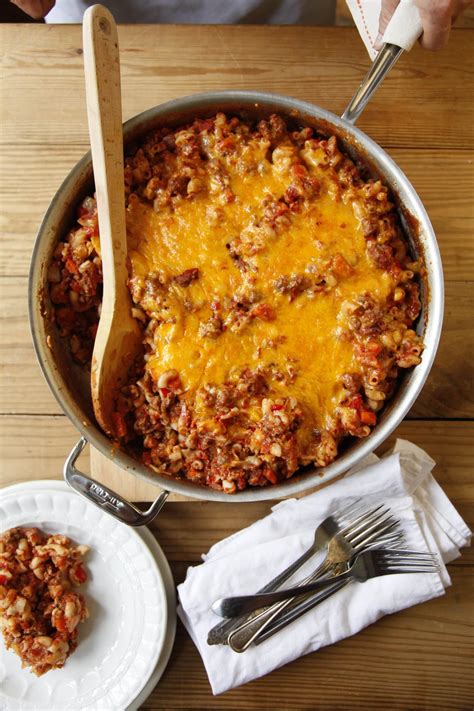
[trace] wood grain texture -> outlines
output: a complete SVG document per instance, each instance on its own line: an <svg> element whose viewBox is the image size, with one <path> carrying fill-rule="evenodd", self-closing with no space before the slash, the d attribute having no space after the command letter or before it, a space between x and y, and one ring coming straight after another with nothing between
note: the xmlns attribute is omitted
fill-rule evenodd
<svg viewBox="0 0 474 711"><path fill-rule="evenodd" d="M79 435L65 417L44 382L34 356L27 319L27 277L32 246L41 217L66 174L88 148L80 31L78 26L0 26L0 142L2 153L0 172L0 488L16 482L61 477L63 462ZM436 362L421 397L395 434L420 444L437 461L435 476L467 522L474 527L474 418L472 313L474 285L474 119L472 51L474 29L455 29L448 49L435 55L417 49L400 60L361 118L359 126L384 147L410 178L428 211L440 243L446 278L445 326ZM214 699L199 654L180 624L168 670L143 708L149 711L197 709L307 710L386 709L429 711L466 711L474 706L474 680L472 675L474 550L470 549L450 566L453 584L445 596L384 619L350 639L299 660L251 684ZM214 89L257 89L289 94L341 112L369 65L368 56L354 28L124 26L119 28L122 61L124 118L174 97ZM212 544L269 513L271 502L243 505L231 500L227 503L184 501L169 502L151 527L171 563L176 582L183 580L186 572ZM159 489L143 490L134 479L119 474L115 479L118 490L134 499L150 499ZM79 460L79 469L90 472L88 450ZM94 471L100 479L108 463L93 461ZM387 450L395 435L380 450Z"/></svg>
<svg viewBox="0 0 474 711"><path fill-rule="evenodd" d="M65 416L26 416L0 415L0 488L19 481L26 481L33 478L60 478L65 458L79 437L77 431ZM405 420L379 452L384 452L397 436L411 440L423 448L432 456L443 475L443 479L450 487L449 495L458 502L469 501L470 497L474 498L474 483L472 476L474 425L473 421L447 421ZM128 484L124 476L118 476L113 480L118 493L126 494ZM151 487L151 497L147 494L144 499L149 500L156 497L155 487ZM80 462L80 467L84 467L87 458L84 454ZM25 437L25 446L20 445L19 437ZM223 506L231 506L231 496L228 503ZM212 508L216 504L208 504Z"/></svg>
<svg viewBox="0 0 474 711"><path fill-rule="evenodd" d="M28 416L22 416L0 415L0 489L13 484L38 479L61 479L63 467L66 457L77 442L80 436L78 432L65 416L44 416L40 415ZM78 464L86 474L90 471L89 458L84 455ZM28 393L24 390L23 397L27 397Z"/></svg>
<svg viewBox="0 0 474 711"><path fill-rule="evenodd" d="M355 28L228 26L160 26L158 42L155 26L137 25L119 28L122 69L124 119L157 104L185 94L218 89L256 89L287 94L316 103L340 114L370 65L368 56ZM3 144L38 143L53 145L87 141L80 31L78 26L59 27L51 25L11 26L0 28L0 45L3 49L3 90L9 100L2 105L3 128L0 139ZM470 56L470 30L455 29L449 46L440 54L425 52L417 47L394 68L361 118L359 126L384 146L423 147L465 148L472 145L474 107L471 99L473 72ZM54 101L54 120L38 122L37 118L50 112ZM45 68L48 73L48 93L43 91ZM425 106L431 107L427 120Z"/></svg>
<svg viewBox="0 0 474 711"><path fill-rule="evenodd" d="M443 597L384 618L353 637L299 659L267 676L218 697L212 697L208 681L197 651L180 622L172 656L161 682L142 707L143 711L178 709L228 709L275 709L279 711L328 711L353 709L443 711L471 709L474 693L472 677L472 568L451 566L452 586Z"/></svg>

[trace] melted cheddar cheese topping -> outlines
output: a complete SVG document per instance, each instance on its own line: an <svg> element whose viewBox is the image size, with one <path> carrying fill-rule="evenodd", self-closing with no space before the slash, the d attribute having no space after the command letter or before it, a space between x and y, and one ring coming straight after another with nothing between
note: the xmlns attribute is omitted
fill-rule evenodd
<svg viewBox="0 0 474 711"><path fill-rule="evenodd" d="M210 159L218 161L233 199L227 202L221 185L215 185L212 175L201 175L201 191L172 205L165 205L156 210L151 203L134 199L126 208L131 277L143 282L150 273L161 273L168 285L165 297L145 306L160 321L154 337L154 351L145 366L156 381L164 371L177 370L187 398L197 415L205 416L207 406L196 393L204 383L220 384L237 380L244 369L268 366L270 397L295 397L306 415L297 437L301 444L314 428L330 429L335 408L342 398L341 375L361 371L348 331L346 304L367 293L383 304L395 286L390 274L368 261L357 198L343 193L335 169L327 165L327 155L319 148L308 144L298 153L291 145L268 156L268 144L250 140L243 146L236 146L230 155L221 155L216 145L207 146ZM293 164L297 158L319 187L313 198L300 200L297 211L288 211L282 225L273 230L264 219L265 206L284 195L294 180ZM251 294L254 301L246 309L261 315L246 320L242 327L235 327L231 315L241 295ZM307 288L294 295L277 287L298 275ZM206 336L202 326L218 314L223 327L219 333ZM175 277L192 268L199 270L199 277L184 286ZM256 421L262 416L258 405L246 415ZM344 266L342 274L333 268L335 254ZM278 375L289 371L295 374L291 381ZM237 245L238 258L232 252L228 245Z"/></svg>
<svg viewBox="0 0 474 711"><path fill-rule="evenodd" d="M130 293L143 336L143 349L113 400L113 437L159 476L176 476L232 494L247 487L281 483L306 465L327 466L337 457L339 445L347 437L367 437L396 386L399 370L419 364L424 344L413 328L421 309L418 276L423 274L423 262L412 260L386 187L377 179L367 178L339 148L335 137L324 138L305 126L293 132L276 113L254 124L220 113L178 128L161 127L144 137L125 161L125 182ZM90 362L101 307L102 271L96 202L89 196L78 207L78 223L56 247L48 273L54 317L61 336L68 338L72 358L81 365Z"/></svg>

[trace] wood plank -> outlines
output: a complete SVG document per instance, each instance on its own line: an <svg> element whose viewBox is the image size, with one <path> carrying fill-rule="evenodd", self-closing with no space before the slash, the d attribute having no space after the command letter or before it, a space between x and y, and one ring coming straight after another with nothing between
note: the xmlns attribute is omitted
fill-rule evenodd
<svg viewBox="0 0 474 711"><path fill-rule="evenodd" d="M427 381L419 397L407 417L435 418L440 417L474 417L474 365L472 357L474 350L474 330L472 326L472 315L474 311L474 282L462 283L446 282L445 312L442 336L435 361Z"/></svg>
<svg viewBox="0 0 474 711"><path fill-rule="evenodd" d="M432 223L440 248L446 281L466 279L474 279L474 231L470 226L472 221L474 227L474 172L473 168L474 156L472 152L455 152L440 158L439 151L393 149L388 152L408 177L422 201Z"/></svg>
<svg viewBox="0 0 474 711"><path fill-rule="evenodd" d="M444 154L441 162L437 150L403 149L390 149L390 154L412 182L427 210L438 238L447 280L474 279L474 203L472 199L474 191L473 151L458 150ZM28 273L33 243L42 218L54 194L67 174L87 149L87 144L74 144L58 148L51 153L51 146L31 145L26 153L23 146L4 146L3 151L3 173L0 177L0 203L3 209L0 223L3 234L3 248L0 254L0 275L13 276L23 276ZM28 208L20 197L23 193L25 177L28 171Z"/></svg>
<svg viewBox="0 0 474 711"><path fill-rule="evenodd" d="M121 47L124 115L128 117L164 101L191 93L221 89L254 89L287 94L319 104L340 114L370 65L367 54L355 28L231 26L160 26L159 44L154 25L121 26L119 33ZM3 54L2 144L39 143L55 145L87 140L80 31L79 26L17 25L13 33L9 27L0 28L0 44ZM459 148L472 147L474 106L471 99L473 82L470 29L454 29L450 44L443 52L435 54L416 48L396 65L360 120L360 127L385 146ZM45 88L45 67L47 71L47 92Z"/></svg>
<svg viewBox="0 0 474 711"><path fill-rule="evenodd" d="M205 671L196 648L182 626L178 625L177 637L169 664L159 684L142 707L144 711L179 709L268 709L308 711L332 711L336 709L371 709L451 711L471 708L474 695L474 678L472 674L473 634L472 598L473 590L471 569L450 566L453 584L445 596L384 618L355 636L301 658L267 676L217 697L212 696Z"/></svg>
<svg viewBox="0 0 474 711"><path fill-rule="evenodd" d="M80 435L61 412L41 377L31 346L26 309L27 275L33 239L43 213L64 176L86 150L88 142L79 26L20 26L0 27L0 112L3 159L0 169L0 223L3 239L0 255L0 393L0 486L41 478L60 479L64 460ZM448 48L437 55L416 49L401 59L360 119L360 127L385 147L410 178L429 212L439 240L447 279L446 324L437 360L428 383L409 416L424 419L404 421L396 433L424 447L437 463L434 474L464 518L474 527L474 421L433 421L429 418L465 418L474 416L472 384L473 333L471 323L473 293L474 235L473 174L474 127L472 30L456 28ZM439 711L471 708L474 697L473 657L473 589L474 549L469 549L450 567L453 583L446 596L386 618L352 638L303 658L263 679L214 699L200 657L181 624L168 669L143 709L327 709L413 709ZM354 28L130 26L119 28L122 52L124 113L126 118L173 97L211 89L257 89L289 94L341 112L370 63ZM229 503L169 502L151 527L170 561L176 582L184 579L188 565L197 563L210 545L269 513L271 502L242 505L229 498ZM135 487L135 479L118 474L118 489L134 498L148 498L150 494ZM89 472L88 453L80 459L79 468Z"/></svg>
<svg viewBox="0 0 474 711"><path fill-rule="evenodd" d="M80 437L79 433L65 416L10 416L0 415L0 488L17 483L40 479L61 479L63 466L67 456ZM77 464L86 474L90 471L89 457L84 453ZM25 391L24 398L29 395Z"/></svg>
<svg viewBox="0 0 474 711"><path fill-rule="evenodd" d="M60 478L64 461L79 437L77 431L65 416L11 416L0 416L0 488L16 482L40 478ZM474 422L468 421L464 422L405 420L380 451L384 452L397 436L411 440L427 451L437 463L439 476L450 498L460 504L465 504L474 499L474 481L472 477L472 463L474 459ZM226 516L230 515L233 504L230 497L229 504L222 504L227 510ZM86 467L88 458L83 454L79 467ZM122 494L122 485L115 488ZM153 488L153 498L157 495ZM125 478L123 486L127 485Z"/></svg>
<svg viewBox="0 0 474 711"><path fill-rule="evenodd" d="M451 417L474 417L473 364L472 355L474 348L474 333L472 327L472 316L474 297L473 282L448 282L444 330L437 358L428 381L410 414L410 417L434 418ZM27 279L23 277L2 278L0 282L0 381L2 385L0 400L0 413L23 414L58 414L62 411L45 383L34 354L28 322L27 301ZM452 355L455 351L457 357L453 360Z"/></svg>

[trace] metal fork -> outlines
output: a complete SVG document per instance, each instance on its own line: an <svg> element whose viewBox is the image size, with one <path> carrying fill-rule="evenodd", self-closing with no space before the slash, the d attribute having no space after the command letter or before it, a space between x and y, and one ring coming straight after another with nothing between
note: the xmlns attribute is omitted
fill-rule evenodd
<svg viewBox="0 0 474 711"><path fill-rule="evenodd" d="M236 596L219 599L212 605L212 609L215 613L225 617L233 617L286 599L319 591L335 583L350 579L362 582L374 577L394 573L423 573L440 571L435 554L402 550L390 551L383 549L362 551L345 565L346 571L307 584L272 592L254 595Z"/></svg>
<svg viewBox="0 0 474 711"><path fill-rule="evenodd" d="M289 607L285 613L272 623L255 639L254 644L257 646L264 642L276 633L301 616L322 602L340 589L350 583L350 579L335 584L329 588L319 593L306 596L302 602L293 602ZM437 569L432 572L439 572L439 565Z"/></svg>
<svg viewBox="0 0 474 711"><path fill-rule="evenodd" d="M278 603L286 606L282 614L274 616L265 627L253 640L255 645L259 645L274 634L307 612L313 609L339 590L349 584L349 581L343 581L334 583L323 591L298 597L284 603ZM403 531L398 531L397 533L378 539L367 547L367 551L377 547L382 547L393 550L402 545L405 541Z"/></svg>
<svg viewBox="0 0 474 711"><path fill-rule="evenodd" d="M388 508L382 504L361 514L332 538L328 546L326 558L320 566L300 583L307 584L329 573L334 566L340 563L345 563L357 553L374 544L387 546L399 544L401 535L397 530L398 522L392 517ZM246 617L242 623L238 620L239 624L230 629L227 639L228 644L235 652L243 652L283 611L293 600L287 599Z"/></svg>
<svg viewBox="0 0 474 711"><path fill-rule="evenodd" d="M334 512L334 514L326 518L315 530L312 544L300 557L257 592L263 593L275 590L292 577L314 554L325 550L333 536L338 533L347 521L347 516L359 516L363 509L359 498L352 500L349 505ZM243 622L249 619L247 615L234 620L221 622L216 625L209 631L207 641L208 645L226 644L229 633Z"/></svg>

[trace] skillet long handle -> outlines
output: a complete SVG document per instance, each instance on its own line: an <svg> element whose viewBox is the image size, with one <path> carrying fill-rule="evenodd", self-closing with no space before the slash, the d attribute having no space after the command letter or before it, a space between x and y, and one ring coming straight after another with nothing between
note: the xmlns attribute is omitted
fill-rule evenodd
<svg viewBox="0 0 474 711"><path fill-rule="evenodd" d="M385 77L404 51L402 48L392 44L385 44L380 51L362 82L343 113L342 118L352 124L354 124L377 89Z"/></svg>
<svg viewBox="0 0 474 711"><path fill-rule="evenodd" d="M417 7L412 0L401 0L395 11L383 36L383 46L373 62L365 77L341 117L353 125L355 123L369 101L385 77L404 51L409 51L422 33L423 29Z"/></svg>
<svg viewBox="0 0 474 711"><path fill-rule="evenodd" d="M79 494L95 505L109 513L122 523L136 527L149 524L155 518L162 508L169 494L167 490L163 490L157 498L146 511L142 511L124 499L117 493L111 489L78 471L75 466L75 462L88 442L83 436L75 446L65 462L63 472L65 481Z"/></svg>

